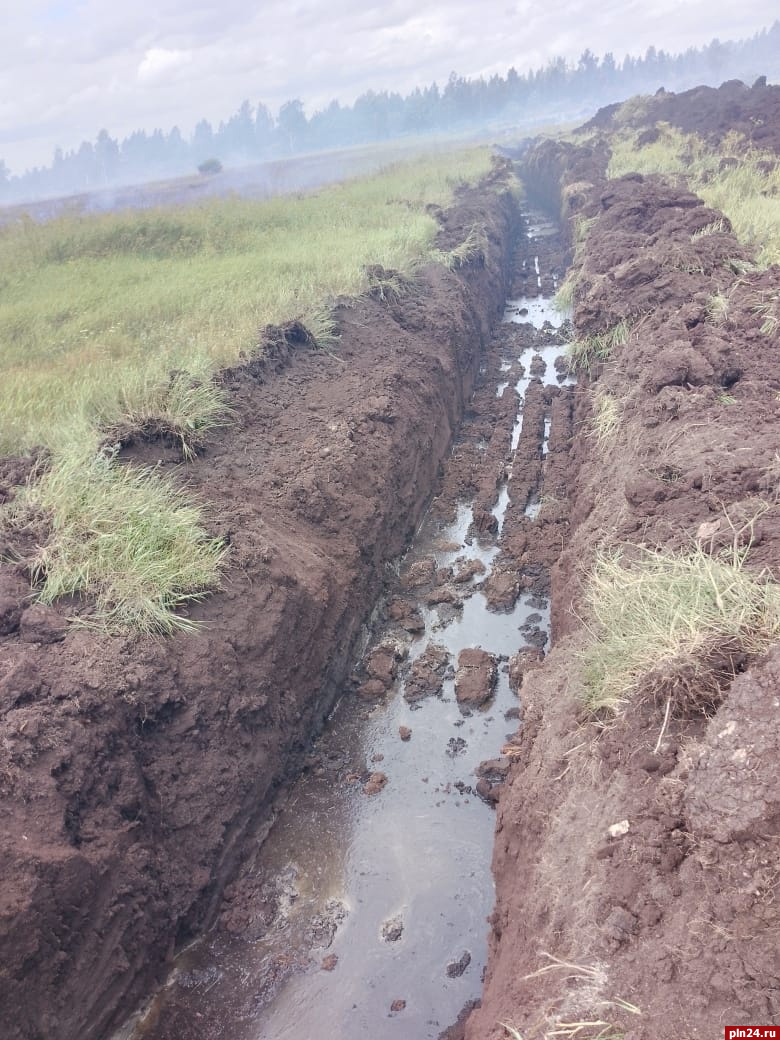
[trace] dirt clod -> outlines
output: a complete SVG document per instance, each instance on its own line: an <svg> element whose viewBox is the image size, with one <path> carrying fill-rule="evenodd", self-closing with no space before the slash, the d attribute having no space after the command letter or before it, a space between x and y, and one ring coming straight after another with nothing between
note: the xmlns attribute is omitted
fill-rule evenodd
<svg viewBox="0 0 780 1040"><path fill-rule="evenodd" d="M382 938L387 942L394 942L399 941L403 933L404 927L403 920L399 915L384 922L382 926Z"/></svg>
<svg viewBox="0 0 780 1040"><path fill-rule="evenodd" d="M380 771L371 773L368 780L364 785L363 790L365 794L370 796L378 793L384 788L388 781L387 775Z"/></svg>
<svg viewBox="0 0 780 1040"><path fill-rule="evenodd" d="M479 707L487 702L493 694L497 679L497 664L494 656L480 648L469 648L461 651L458 658L458 666L455 678L455 687L456 697L461 710L469 711Z"/></svg>
<svg viewBox="0 0 780 1040"><path fill-rule="evenodd" d="M449 961L446 967L446 975L450 978L456 978L462 976L471 962L471 953L466 949L457 960Z"/></svg>

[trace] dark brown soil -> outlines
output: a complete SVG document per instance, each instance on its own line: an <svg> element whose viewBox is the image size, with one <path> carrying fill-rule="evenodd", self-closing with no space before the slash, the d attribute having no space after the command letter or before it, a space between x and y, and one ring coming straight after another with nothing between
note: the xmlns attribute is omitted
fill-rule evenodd
<svg viewBox="0 0 780 1040"><path fill-rule="evenodd" d="M518 452L506 451L514 415L511 394L496 400L493 382L473 391L480 363L498 366L500 351L482 352L504 296L537 291L522 251L508 287L505 275L512 214L504 197L465 198L444 220L442 246L453 246L477 220L489 225L490 255L456 276L428 271L424 293L393 304L368 299L338 311L343 337L336 359L313 351L293 328L270 333L267 359L225 374L241 416L240 426L212 442L186 474L234 552L226 589L193 612L207 624L200 636L163 641L103 638L62 625L65 611L30 607L24 573L0 568L0 735L3 740L0 935L1 1040L96 1040L158 980L171 951L216 914L249 832L271 818L280 782L297 767L352 662L361 626L385 585L386 566L408 543L465 408L468 432L445 471L434 510L450 518L459 497L476 496L473 538L497 541L501 550L483 586L494 610L507 610L521 591L552 595L552 641L510 659L510 679L522 698L522 726L480 771L478 793L497 808L491 951L482 1004L448 1033L466 1040L504 1040L508 1022L527 1040L567 1034L585 1040L609 1034L632 1040L710 1040L727 1025L767 1025L780 1020L778 704L780 652L733 658L734 679L714 662L698 679L708 693L665 720L664 699L654 687L608 724L585 715L579 653L586 643L582 579L599 544L661 548L749 546L748 566L780 577L780 511L777 421L780 386L780 336L763 328L760 305L780 290L780 268L736 277L726 261L750 256L728 231L695 236L718 216L694 196L655 177L604 182L613 112L605 109L592 124L605 132L585 146L547 141L529 152L523 172L530 194L557 214L595 218L581 253L575 320L579 334L602 333L624 318L632 326L630 341L574 388L530 384ZM755 145L776 149L779 87L729 85L654 98L636 125L649 133L659 118L719 141L729 129L749 130ZM410 631L421 622L409 589L452 611L481 575L438 571L432 558L410 571L386 612ZM378 646L357 681L367 699L386 695L400 666L391 647ZM435 695L453 662L444 650L418 662L417 696ZM614 439L599 443L592 424L595 394L612 395L621 418ZM463 660L461 687L474 678L475 697L490 686L491 661ZM11 496L33 460L12 460L0 468L0 498ZM544 342L544 334L518 324L500 333L506 348ZM500 536L491 510L507 477L510 503ZM567 252L554 237L537 246L562 274ZM179 466L153 443L133 446L130 456ZM729 295L728 313L716 320L708 303L715 292ZM358 779L377 792L387 778L378 770ZM535 519L525 512L534 495L544 503Z"/></svg>
<svg viewBox="0 0 780 1040"><path fill-rule="evenodd" d="M241 855L244 836L272 817L276 788L296 766L350 668L362 626L383 587L387 564L402 552L415 529L472 389L491 325L503 305L514 209L508 194L492 191L465 195L442 220L442 248L461 242L476 222L487 225L488 253L455 275L433 267L424 274L422 290L397 305L365 298L337 310L341 338L336 357L312 350L293 329L269 331L266 357L224 374L240 419L236 426L207 444L201 458L185 468L154 442L134 445L126 456L177 470L209 508L212 531L230 541L231 553L223 591L192 610L201 634L164 640L101 636L63 624L67 610L31 607L24 573L7 565L0 566L0 734L3 750L0 784L2 897L0 901L0 995L2 1040L87 1040L104 1036L157 982L173 950L211 919ZM0 472L4 496L30 465L21 460ZM392 680L392 660L377 660L375 681L383 688Z"/></svg>
<svg viewBox="0 0 780 1040"><path fill-rule="evenodd" d="M635 112L622 114L623 125L642 130L651 135L656 122L666 122L686 132L698 133L715 146L733 131L741 134L758 149L780 152L780 86L767 84L762 76L750 87L737 80L728 81L717 88L702 86L677 94L661 90L654 97L645 99ZM609 131L616 129L615 114L621 105L615 104L602 109L580 129ZM651 141L653 136L647 136L644 140Z"/></svg>
<svg viewBox="0 0 780 1040"><path fill-rule="evenodd" d="M603 150L546 143L529 156L526 172L530 188L549 201L552 183L563 195L564 213L581 212L596 218L582 254L575 323L580 334L602 332L624 317L632 323L631 340L575 391L567 505L561 518L558 560L552 569L553 649L542 666L512 661L523 701L523 724L508 753L513 765L499 798L494 863L498 899L492 921L491 957L481 1006L466 1022L466 1040L505 1039L507 1022L527 1040L541 1040L561 1023L600 1023L578 1029L579 1040L593 1040L603 1029L636 1040L716 1037L726 1025L776 1024L780 1018L778 859L780 852L780 782L777 773L779 648L758 659L740 658L733 681L718 673L714 694L664 726L664 699L650 694L604 726L585 715L578 652L589 638L583 626L582 579L597 545L623 544L667 548L750 544L748 567L780 575L777 436L780 344L777 332L762 332L757 304L780 289L780 268L737 278L723 260L746 255L730 233L691 237L715 216L697 198L656 178L630 177L605 185ZM700 117L700 128L723 132L729 117L723 98L751 99L747 117L774 119L777 89L727 87L680 96ZM613 440L599 447L591 423L594 394L611 394L620 405L620 427ZM731 294L727 318L719 325L711 319L707 301L716 291ZM521 527L513 550L519 560L524 543ZM706 686L713 676L706 671L692 682Z"/></svg>

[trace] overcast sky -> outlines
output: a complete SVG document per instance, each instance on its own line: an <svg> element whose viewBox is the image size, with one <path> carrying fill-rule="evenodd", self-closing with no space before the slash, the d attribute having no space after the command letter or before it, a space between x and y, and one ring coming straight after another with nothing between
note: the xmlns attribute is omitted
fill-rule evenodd
<svg viewBox="0 0 780 1040"><path fill-rule="evenodd" d="M741 38L771 25L779 13L776 0L427 0L384 0L374 5L361 0L123 0L0 0L0 156L16 174L33 165L47 164L56 145L68 151L104 128L120 139L134 129L178 126L186 134L203 115L215 124L233 113L244 98L265 103L275 112L283 101L299 96L310 113L335 97L347 104L366 89L394 89L403 93L436 80L443 86L452 70L469 77L533 68L558 55L575 60L587 46L596 53L641 54L651 44L672 52L719 39Z"/></svg>

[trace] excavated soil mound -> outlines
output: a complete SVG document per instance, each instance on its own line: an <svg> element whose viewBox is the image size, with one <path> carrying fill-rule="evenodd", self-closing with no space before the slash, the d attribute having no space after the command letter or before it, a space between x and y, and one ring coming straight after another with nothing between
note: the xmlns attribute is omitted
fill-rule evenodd
<svg viewBox="0 0 780 1040"><path fill-rule="evenodd" d="M432 266L411 295L393 303L367 298L346 303L335 313L342 338L334 355L316 351L298 329L268 330L266 356L224 374L239 421L210 440L200 458L185 468L154 440L129 447L126 456L179 472L209 509L211 531L230 542L230 560L223 590L192 610L202 631L165 640L103 636L66 624L67 609L30 607L26 574L4 563L0 568L0 792L2 896L0 900L0 999L3 1040L85 1040L104 1036L158 981L173 950L210 919L242 853L244 837L272 816L276 786L295 766L348 671L365 621L383 585L387 564L404 549L421 515L477 374L482 349L505 298L505 274L515 206L497 174L489 189L465 194L442 218L441 248L460 244L475 224L485 225L487 240L482 253L454 274ZM0 471L0 493L10 498L30 463L14 459Z"/></svg>
<svg viewBox="0 0 780 1040"><path fill-rule="evenodd" d="M766 84L765 77L760 77L751 88L737 80L728 81L717 88L702 86L677 94L661 90L654 97L645 99L629 113L621 112L620 123L635 129L649 129L659 121L666 122L685 132L697 133L714 145L733 132L739 133L759 149L780 152L780 86ZM613 104L602 109L579 129L609 131L617 129L616 113L621 109L621 104Z"/></svg>
<svg viewBox="0 0 780 1040"><path fill-rule="evenodd" d="M583 626L583 580L598 545L644 546L660 550L749 548L747 568L780 576L777 433L780 351L778 331L762 322L760 304L780 291L780 268L737 277L725 260L747 256L729 231L696 235L717 216L694 196L655 177L630 176L608 184L598 174L599 154L548 142L529 154L524 171L530 189L548 201L554 183L565 213L580 212L595 219L577 260L581 266L574 320L579 336L604 332L623 319L630 325L629 341L581 379L575 395L569 530L552 575L553 651L522 679L523 720L499 802L494 860L497 894L484 999L465 1024L466 1040L499 1040L511 1024L525 1040L564 1035L586 1040L612 1034L643 1040L716 1037L726 1025L775 1024L780 1017L780 980L778 879L780 781L777 774L779 648L761 657L731 654L734 677L704 659L689 688L707 687L707 696L689 701L666 715L662 668L618 717L597 722L585 712L580 652L590 638ZM727 130L724 98L776 99L776 89L727 86L716 92L689 92L701 122L684 128ZM614 402L619 420L611 435L597 437L593 417L605 397ZM715 314L710 301L716 293L730 298L727 314Z"/></svg>

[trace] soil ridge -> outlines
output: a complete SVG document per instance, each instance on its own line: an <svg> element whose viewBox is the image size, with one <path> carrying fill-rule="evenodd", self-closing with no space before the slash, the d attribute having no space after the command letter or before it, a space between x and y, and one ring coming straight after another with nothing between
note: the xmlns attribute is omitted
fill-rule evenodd
<svg viewBox="0 0 780 1040"><path fill-rule="evenodd" d="M466 1040L500 1040L508 1023L527 1040L539 1040L576 1022L579 1040L609 1033L640 1040L714 1036L725 1023L744 1026L780 1017L776 938L779 780L766 763L780 736L776 691L780 651L736 662L737 677L699 705L664 718L664 700L651 689L605 727L585 714L579 656L584 644L582 581L598 544L689 550L705 530L710 548L751 546L747 566L779 576L780 538L776 456L776 396L780 381L780 337L762 327L756 302L780 287L779 268L736 276L730 260L749 257L724 222L716 235L703 231L721 217L694 195L657 177L632 175L607 183L608 140L582 145L544 141L528 153L521 173L530 192L573 228L577 216L588 219L589 232L577 251L574 323L579 337L601 334L626 321L629 341L581 377L574 395L566 523L551 577L553 647L544 664L521 676L522 726L513 744L509 776L499 796L493 866L497 891L483 1001L464 1026ZM605 398L613 402L618 423L612 434L599 437L593 420ZM716 295L729 297L728 316L715 318L708 302Z"/></svg>

